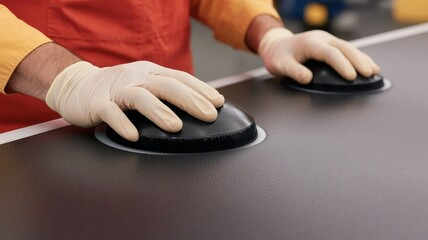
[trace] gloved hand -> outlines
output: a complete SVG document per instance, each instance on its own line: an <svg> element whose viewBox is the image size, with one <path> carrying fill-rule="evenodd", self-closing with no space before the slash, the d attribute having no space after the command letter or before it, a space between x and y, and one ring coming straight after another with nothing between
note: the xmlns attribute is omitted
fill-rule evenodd
<svg viewBox="0 0 428 240"><path fill-rule="evenodd" d="M218 117L216 107L222 107L225 98L215 89L187 73L166 68L147 61L143 61L103 68L98 68L87 62L82 61L69 66L56 77L48 91L46 98L46 102L50 108L57 112L67 121L78 126L89 127L94 126L104 121L114 129L121 136L131 141L138 141L138 131L122 111L126 109L132 109L137 110L165 131L176 132L182 129L182 122L173 111L168 108L160 99L167 101L203 121L212 122Z"/></svg>
<svg viewBox="0 0 428 240"><path fill-rule="evenodd" d="M339 39L324 31L316 30L301 33L295 35L285 28L275 28L266 32L262 38L259 45L258 52L264 62L265 66L271 74L288 76L300 83L305 84L309 83L312 79L312 72L301 64L310 59L314 59L319 61L323 61L330 65L343 77L348 80L354 80L357 75L356 70L363 76L369 77L375 74L379 73L380 69L368 55L362 52L346 41Z"/></svg>

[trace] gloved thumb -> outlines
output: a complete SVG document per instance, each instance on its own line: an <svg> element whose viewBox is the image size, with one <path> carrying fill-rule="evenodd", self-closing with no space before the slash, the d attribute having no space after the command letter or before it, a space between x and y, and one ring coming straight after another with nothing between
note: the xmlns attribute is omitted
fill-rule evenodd
<svg viewBox="0 0 428 240"><path fill-rule="evenodd" d="M312 79L313 75L311 71L306 67L302 64L291 57L289 57L285 59L285 61L277 69L279 75L287 76L293 79L302 84L308 84Z"/></svg>
<svg viewBox="0 0 428 240"><path fill-rule="evenodd" d="M113 102L109 102L100 108L99 114L99 118L106 123L121 136L126 139L130 141L135 142L139 139L139 135L137 130L133 124L130 121L119 107Z"/></svg>

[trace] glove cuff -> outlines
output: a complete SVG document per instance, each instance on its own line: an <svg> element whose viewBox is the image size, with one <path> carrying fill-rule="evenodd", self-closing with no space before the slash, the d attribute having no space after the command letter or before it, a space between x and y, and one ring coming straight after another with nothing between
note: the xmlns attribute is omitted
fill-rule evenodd
<svg viewBox="0 0 428 240"><path fill-rule="evenodd" d="M53 110L61 114L61 110L66 106L63 106L66 101L62 101L62 99L66 100L77 84L86 74L84 74L98 68L89 63L85 61L81 61L71 65L66 68L59 74L56 77L52 83L46 95L45 101L48 106Z"/></svg>
<svg viewBox="0 0 428 240"><path fill-rule="evenodd" d="M291 38L294 34L289 30L285 28L273 28L265 33L262 38L259 45L258 52L258 53L262 53L266 50L268 49L272 42L276 42L279 39L284 39Z"/></svg>

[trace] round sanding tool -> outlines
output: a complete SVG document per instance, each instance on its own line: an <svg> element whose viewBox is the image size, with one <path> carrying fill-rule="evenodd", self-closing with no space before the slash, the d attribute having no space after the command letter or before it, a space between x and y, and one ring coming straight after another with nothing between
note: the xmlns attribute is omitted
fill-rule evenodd
<svg viewBox="0 0 428 240"><path fill-rule="evenodd" d="M342 77L330 66L322 62L311 60L304 64L313 74L313 80L308 84L301 84L287 77L282 80L283 84L294 89L306 92L324 94L348 94L369 93L382 91L390 88L392 83L380 75L376 75L369 77L365 77L359 74L355 80L351 81L346 80Z"/></svg>
<svg viewBox="0 0 428 240"><path fill-rule="evenodd" d="M183 127L181 131L176 133L167 132L161 129L137 111L127 111L126 115L136 127L139 133L139 140L136 142L130 142L120 136L112 129L108 127L106 132L108 137L115 142L124 146L147 151L170 153L190 153L223 150L239 147L249 144L257 138L257 127L253 118L248 113L227 101L222 107L218 109L218 118L213 123L206 123L191 116L187 113L173 106L168 105L177 115L183 122Z"/></svg>

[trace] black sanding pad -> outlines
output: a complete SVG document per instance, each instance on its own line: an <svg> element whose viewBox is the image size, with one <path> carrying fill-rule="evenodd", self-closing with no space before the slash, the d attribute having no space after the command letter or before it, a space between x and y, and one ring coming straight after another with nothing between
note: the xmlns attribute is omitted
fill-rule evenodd
<svg viewBox="0 0 428 240"><path fill-rule="evenodd" d="M212 151L229 149L243 146L254 141L257 137L257 128L254 120L251 116L241 109L230 103L226 102L223 107L218 109L218 117L215 122L207 123L199 120L191 116L185 112L173 106L169 106L183 122L183 127L181 131L177 133L170 133L162 130L149 120L137 111L127 111L126 115L136 127L139 132L140 137L137 142L131 142L124 139L117 134L114 130L109 127L107 129L107 136L115 142L125 146L148 151L171 153L187 153Z"/></svg>
<svg viewBox="0 0 428 240"><path fill-rule="evenodd" d="M387 87L384 78L380 75L375 75L371 77L365 77L359 74L356 79L352 81L348 81L342 78L333 68L326 64L321 62L311 60L304 64L313 72L313 79L308 85L300 84L289 78L284 78L282 83L291 88L307 92L315 93L336 94L344 94L363 93L376 92L384 89Z"/></svg>

